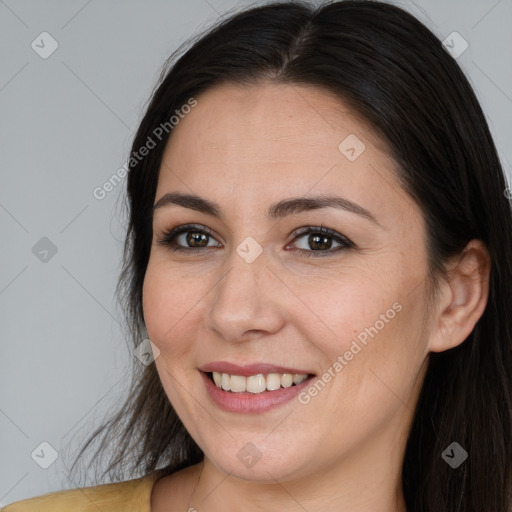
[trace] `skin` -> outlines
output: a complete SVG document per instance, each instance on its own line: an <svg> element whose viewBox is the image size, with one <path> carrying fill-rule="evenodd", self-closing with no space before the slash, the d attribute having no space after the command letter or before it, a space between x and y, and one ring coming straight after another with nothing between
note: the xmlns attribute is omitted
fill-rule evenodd
<svg viewBox="0 0 512 512"><path fill-rule="evenodd" d="M471 240L462 257L449 265L450 279L442 282L431 316L427 318L427 274L426 233L422 212L400 187L395 174L396 166L383 142L368 125L332 94L312 86L264 84L254 86L220 85L197 96L198 104L174 129L163 158L155 200L172 191L195 194L218 203L224 214L223 220L176 205L156 209L153 221L154 238L143 288L144 314L149 337L161 352L155 363L167 396L184 424L205 455L204 468L197 486L201 463L160 480L152 490L151 511L188 510L189 505L199 511L283 511L396 512L406 511L399 483L405 444L427 366L427 353L446 350L464 342L485 309L488 293L489 255L483 243ZM346 352L357 335L374 324L396 302L403 307L306 405L294 399L275 409L256 415L224 412L208 396L197 367L212 361L226 360L242 364L265 362L306 369L320 377ZM294 196L310 196L335 193L371 211L378 224L354 213L335 208L316 209L269 221L264 214L271 203ZM215 233L201 253L175 252L157 242L168 229L187 223L201 224ZM330 237L331 246L324 257L308 257L299 251L321 252L306 234L295 237L291 234L300 227L322 225L348 237L356 246L336 251L340 244ZM356 161L349 161L337 147L349 134L355 134L366 146ZM250 264L237 254L236 247L249 235L258 242L264 251ZM247 468L236 454L249 441L263 454L256 464ZM184 233L174 240L189 248Z"/></svg>

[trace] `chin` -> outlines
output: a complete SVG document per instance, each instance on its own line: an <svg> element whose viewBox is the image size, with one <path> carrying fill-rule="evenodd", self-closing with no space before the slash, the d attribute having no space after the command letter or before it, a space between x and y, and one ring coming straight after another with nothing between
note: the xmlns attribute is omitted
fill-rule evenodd
<svg viewBox="0 0 512 512"><path fill-rule="evenodd" d="M210 459L215 466L221 471L233 477L243 480L264 483L275 483L276 480L281 481L285 481L306 476L310 473L311 469L306 462L302 462L300 455L292 450L285 450L281 447L258 449L253 443L248 442L242 445L240 450L232 452L225 450L213 455ZM283 457L283 453L287 453L287 457Z"/></svg>

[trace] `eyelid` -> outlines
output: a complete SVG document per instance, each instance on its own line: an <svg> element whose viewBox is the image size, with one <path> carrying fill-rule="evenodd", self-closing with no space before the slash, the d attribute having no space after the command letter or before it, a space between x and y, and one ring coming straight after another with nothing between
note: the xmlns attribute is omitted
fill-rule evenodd
<svg viewBox="0 0 512 512"><path fill-rule="evenodd" d="M196 230L194 231L200 232L206 234L212 238L216 239L216 236L213 231L205 226L200 224L189 223L187 224L179 225L169 230L164 230L161 236L158 240L159 245L171 245L171 240L180 234ZM187 250L201 249L203 248L190 248L182 247Z"/></svg>
<svg viewBox="0 0 512 512"><path fill-rule="evenodd" d="M320 224L320 226L307 225L296 229L290 234L286 247L300 237L307 234L323 234L333 239L338 243L343 245L332 250L319 251L300 249L294 249L297 251L308 256L314 256L331 255L345 249L354 248L355 244L344 235L332 229L327 228ZM172 241L180 234L194 231L205 234L216 240L216 236L212 230L203 225L199 224L190 223L177 226L169 230L164 231L163 235L158 240L158 244L165 246L174 246L173 251L180 250L191 252L203 252L204 249L211 248L213 246L197 247L189 247L177 245Z"/></svg>
<svg viewBox="0 0 512 512"><path fill-rule="evenodd" d="M328 228L320 224L320 226L311 226L311 225L299 228L293 231L290 236L292 242L298 237L307 234L313 233L317 233L324 234L335 239L340 242L344 243L347 245L354 246L355 244L349 239L344 235L330 228Z"/></svg>

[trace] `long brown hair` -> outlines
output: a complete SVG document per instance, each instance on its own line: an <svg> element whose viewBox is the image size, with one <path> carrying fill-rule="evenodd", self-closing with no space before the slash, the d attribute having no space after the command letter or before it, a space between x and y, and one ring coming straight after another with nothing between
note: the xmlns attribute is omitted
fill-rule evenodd
<svg viewBox="0 0 512 512"><path fill-rule="evenodd" d="M401 8L382 2L351 0L325 3L317 8L299 1L271 3L247 9L222 20L173 54L166 63L133 142L132 153L138 151L171 116L192 98L218 83L258 84L264 81L292 84L311 84L333 92L367 120L388 144L398 165L404 189L422 209L428 226L427 252L434 282L443 275L443 264L474 238L485 241L491 256L490 292L485 312L465 341L453 350L429 354L428 368L407 443L402 475L404 495L409 512L510 512L512 481L512 383L512 258L512 206L504 194L507 184L484 114L464 73L436 36L418 20ZM203 454L184 427L167 398L154 365L144 366L135 357L129 396L114 416L92 434L74 462L73 467L94 439L103 434L95 459L107 449L113 453L106 471L114 481L142 475L161 467L167 475L202 460ZM129 218L122 269L117 291L130 329L130 353L145 338L142 305L142 287L152 240L152 209L163 151L173 129L169 129L143 159L130 159L127 188ZM470 454L467 462L453 470L440 455L455 440ZM124 473L113 473L126 466Z"/></svg>

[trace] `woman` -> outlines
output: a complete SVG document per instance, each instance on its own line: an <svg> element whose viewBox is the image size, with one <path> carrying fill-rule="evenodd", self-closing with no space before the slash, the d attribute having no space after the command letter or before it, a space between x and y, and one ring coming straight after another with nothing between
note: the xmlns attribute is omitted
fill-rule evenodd
<svg viewBox="0 0 512 512"><path fill-rule="evenodd" d="M107 472L133 459L132 472L145 475L130 481L54 493L8 505L5 512L32 510L127 510L159 512L173 510L318 510L390 512L511 510L511 356L512 214L504 176L483 112L463 72L438 40L420 21L396 6L370 1L342 1L315 8L298 2L270 4L240 12L203 35L162 77L134 139L127 182L130 213L121 283L137 354L131 398L111 421L93 434L84 448L102 432L120 443Z"/></svg>

